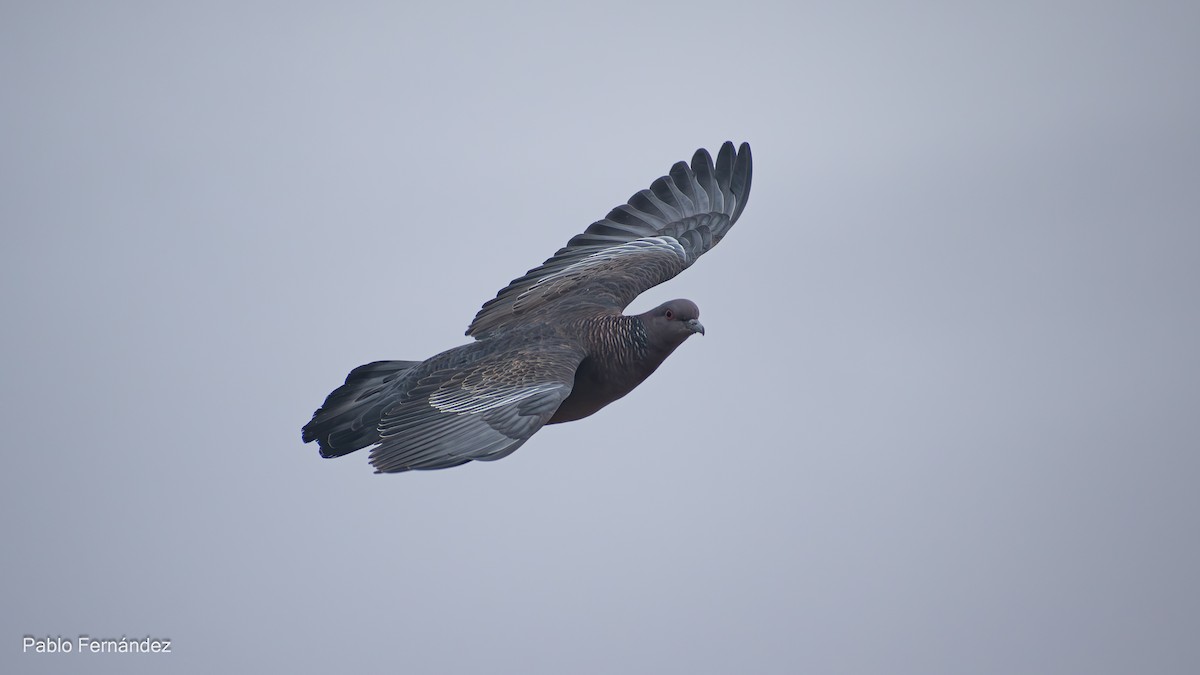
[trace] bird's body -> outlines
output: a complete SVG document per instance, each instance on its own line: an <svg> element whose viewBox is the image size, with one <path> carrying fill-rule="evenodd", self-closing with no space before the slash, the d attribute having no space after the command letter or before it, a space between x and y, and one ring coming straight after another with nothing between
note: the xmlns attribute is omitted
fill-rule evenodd
<svg viewBox="0 0 1200 675"><path fill-rule="evenodd" d="M467 332L477 340L420 361L380 361L352 370L344 385L333 391L304 428L303 441L318 441L323 457L337 457L371 445L370 461L378 472L447 468L475 460L494 460L509 455L543 425L582 419L632 391L693 333L704 332L695 303L676 299L637 316L623 316L622 309L643 291L678 274L719 241L743 210L750 189L751 161L747 144L735 153L731 143L724 144L715 165L706 150L698 150L690 166L679 161L670 172L572 240L544 264L506 286L480 310Z"/></svg>

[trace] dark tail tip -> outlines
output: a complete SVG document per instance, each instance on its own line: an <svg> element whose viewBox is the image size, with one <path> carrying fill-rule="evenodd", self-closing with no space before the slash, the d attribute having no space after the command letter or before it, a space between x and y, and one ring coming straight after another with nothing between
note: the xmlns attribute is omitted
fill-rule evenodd
<svg viewBox="0 0 1200 675"><path fill-rule="evenodd" d="M301 436L304 443L318 441L320 455L326 458L339 457L378 442L378 422L389 400L400 391L399 382L400 376L421 362L411 361L379 361L355 368L347 377L345 383L329 394L321 408L314 412L312 419L303 427Z"/></svg>

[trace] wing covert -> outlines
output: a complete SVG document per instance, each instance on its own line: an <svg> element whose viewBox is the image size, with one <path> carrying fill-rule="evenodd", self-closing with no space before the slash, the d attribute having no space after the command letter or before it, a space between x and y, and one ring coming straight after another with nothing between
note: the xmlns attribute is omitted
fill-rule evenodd
<svg viewBox="0 0 1200 675"><path fill-rule="evenodd" d="M421 378L399 401L383 412L378 426L379 442L370 452L370 461L378 473L387 473L418 469L448 468L474 460L493 461L512 453L549 420L572 389L575 369L583 357L582 351L572 345L541 343L535 346L516 347L498 352L470 364L434 370Z"/></svg>

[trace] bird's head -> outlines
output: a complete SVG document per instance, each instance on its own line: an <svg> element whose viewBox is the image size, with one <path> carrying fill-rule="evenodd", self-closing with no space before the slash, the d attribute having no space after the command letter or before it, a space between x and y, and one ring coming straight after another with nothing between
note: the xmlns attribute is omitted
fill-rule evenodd
<svg viewBox="0 0 1200 675"><path fill-rule="evenodd" d="M699 320L699 308L694 302L684 299L676 299L664 303L640 316L648 334L655 343L666 345L673 349L693 334L698 333L703 335L705 330Z"/></svg>

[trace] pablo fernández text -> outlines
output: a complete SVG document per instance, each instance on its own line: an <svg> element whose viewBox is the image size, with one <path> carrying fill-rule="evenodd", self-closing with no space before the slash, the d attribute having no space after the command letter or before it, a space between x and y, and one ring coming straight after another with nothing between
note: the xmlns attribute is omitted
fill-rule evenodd
<svg viewBox="0 0 1200 675"><path fill-rule="evenodd" d="M85 634L80 634L75 641L61 636L38 637L26 634L22 639L22 652L43 654L52 653L146 653L153 654L172 653L172 643L171 639L148 636L142 638L122 636L118 639L110 638L94 638Z"/></svg>

